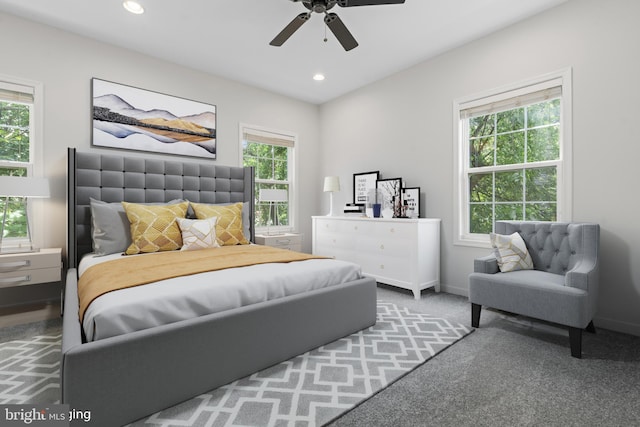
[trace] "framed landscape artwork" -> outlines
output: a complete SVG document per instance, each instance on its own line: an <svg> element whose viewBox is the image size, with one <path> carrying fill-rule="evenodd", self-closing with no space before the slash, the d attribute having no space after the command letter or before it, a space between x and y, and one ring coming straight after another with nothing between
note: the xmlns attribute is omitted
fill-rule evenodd
<svg viewBox="0 0 640 427"><path fill-rule="evenodd" d="M212 159L216 159L216 106L186 99L93 78L92 83L92 118L93 124L92 145L96 146L153 152L176 155L202 157Z"/></svg>

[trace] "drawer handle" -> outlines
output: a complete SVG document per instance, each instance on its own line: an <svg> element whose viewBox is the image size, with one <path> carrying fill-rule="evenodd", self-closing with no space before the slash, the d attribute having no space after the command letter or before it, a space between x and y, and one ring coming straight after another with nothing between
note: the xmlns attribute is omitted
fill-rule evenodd
<svg viewBox="0 0 640 427"><path fill-rule="evenodd" d="M275 241L277 242L275 243L280 244L289 244L291 241L291 239L279 239Z"/></svg>
<svg viewBox="0 0 640 427"><path fill-rule="evenodd" d="M393 229L392 227L390 230L391 233L394 233L395 231L394 227Z"/></svg>
<svg viewBox="0 0 640 427"><path fill-rule="evenodd" d="M384 250L384 244L381 244L380 247L381 250Z"/></svg>
<svg viewBox="0 0 640 427"><path fill-rule="evenodd" d="M14 284L24 282L29 282L31 281L31 277L30 275L27 275L19 277L4 278L0 279L0 283L3 284Z"/></svg>
<svg viewBox="0 0 640 427"><path fill-rule="evenodd" d="M30 260L23 260L21 261L2 263L0 265L0 269L10 269L24 267L28 267L32 264Z"/></svg>

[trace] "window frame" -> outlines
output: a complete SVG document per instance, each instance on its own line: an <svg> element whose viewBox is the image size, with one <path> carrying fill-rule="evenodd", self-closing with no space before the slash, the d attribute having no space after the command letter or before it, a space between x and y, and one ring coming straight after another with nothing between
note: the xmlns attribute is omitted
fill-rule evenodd
<svg viewBox="0 0 640 427"><path fill-rule="evenodd" d="M468 119L462 117L461 112L470 108L501 102L514 98L557 86L561 87L560 104L560 148L559 159L532 164L528 163L504 166L498 165L485 168L488 172L553 166L557 167L557 221L571 221L572 215L572 99L571 67L561 70L454 100L453 104L454 172L454 245L490 248L489 234L469 233L469 207L470 201L468 177L469 171L469 160ZM475 168L473 172L481 172L481 168Z"/></svg>
<svg viewBox="0 0 640 427"><path fill-rule="evenodd" d="M30 144L29 151L30 157L29 162L17 162L0 160L0 167L26 167L28 176L44 178L44 140L43 136L44 118L44 95L43 84L40 82L4 74L0 74L0 87L19 92L21 87L32 92L33 100L30 113ZM27 206L30 223L32 241L36 247L45 247L45 213L43 200L34 198L28 201ZM2 239L11 245L28 244L28 237L24 237L9 237Z"/></svg>
<svg viewBox="0 0 640 427"><path fill-rule="evenodd" d="M239 126L239 163L242 167L244 164L243 148L244 134L253 130L265 134L270 134L275 138L280 138L292 141L292 146L287 148L290 150L287 159L287 166L288 176L286 181L272 180L262 180L254 177L255 183L274 184L288 184L289 225L283 226L262 226L258 227L254 225L256 234L272 233L281 233L294 232L297 228L298 207L297 204L297 170L296 166L297 162L297 147L298 137L294 132L279 130L262 126L240 123ZM257 202L259 195L255 193L256 205L254 209L257 209Z"/></svg>

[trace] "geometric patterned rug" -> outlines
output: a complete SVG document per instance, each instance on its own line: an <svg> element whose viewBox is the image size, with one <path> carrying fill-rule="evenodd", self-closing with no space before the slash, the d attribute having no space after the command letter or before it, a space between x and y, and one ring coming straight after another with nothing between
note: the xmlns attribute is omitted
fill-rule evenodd
<svg viewBox="0 0 640 427"><path fill-rule="evenodd" d="M324 425L363 402L443 350L470 333L472 329L460 324L453 324L445 319L413 312L390 303L378 301L377 323L371 327L209 392L135 422L130 426L141 427L208 426L236 426L311 427ZM29 340L0 344L0 403L57 403L59 396L58 374L60 353L60 336L39 336Z"/></svg>
<svg viewBox="0 0 640 427"><path fill-rule="evenodd" d="M61 353L60 348L61 335L53 336L37 336L29 339L0 343L0 404L49 403L56 403L60 399L59 376L59 369Z"/></svg>

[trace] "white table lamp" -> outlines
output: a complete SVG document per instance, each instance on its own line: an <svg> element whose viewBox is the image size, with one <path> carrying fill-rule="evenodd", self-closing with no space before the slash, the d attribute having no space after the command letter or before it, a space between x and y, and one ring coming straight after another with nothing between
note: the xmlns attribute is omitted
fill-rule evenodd
<svg viewBox="0 0 640 427"><path fill-rule="evenodd" d="M338 176L328 176L324 178L324 192L330 192L330 207L329 212L326 216L334 216L333 209L333 193L340 191L340 182Z"/></svg>
<svg viewBox="0 0 640 427"><path fill-rule="evenodd" d="M0 229L0 253L17 252L33 252L39 250L33 246L29 221L29 215L27 207L27 198L46 198L50 197L49 181L45 178L6 176L0 176L0 196L5 196L2 225ZM22 247L9 248L4 250L2 242L4 234L7 217L7 211L10 197L15 197L22 198L25 210L26 228L29 244L28 248Z"/></svg>
<svg viewBox="0 0 640 427"><path fill-rule="evenodd" d="M260 189L259 192L259 202L269 202L269 217L267 225L267 235L271 235L270 232L270 228L271 218L273 203L284 202L288 202L288 194L287 190L281 189ZM277 213L276 215L276 223L277 221Z"/></svg>

